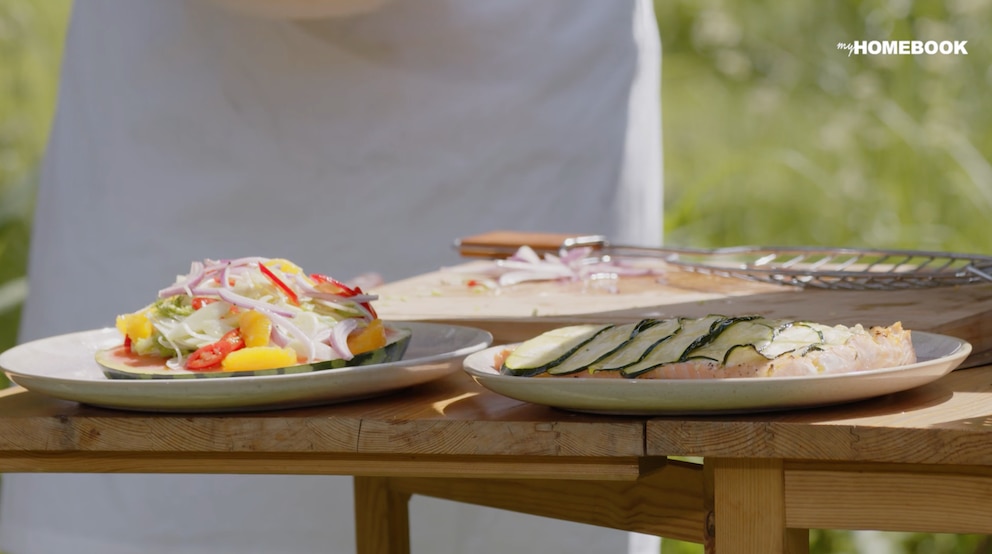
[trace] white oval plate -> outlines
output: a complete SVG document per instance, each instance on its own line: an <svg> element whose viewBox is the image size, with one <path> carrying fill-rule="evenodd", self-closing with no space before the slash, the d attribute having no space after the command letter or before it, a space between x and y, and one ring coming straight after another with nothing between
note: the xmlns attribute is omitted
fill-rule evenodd
<svg viewBox="0 0 992 554"><path fill-rule="evenodd" d="M107 378L94 358L96 351L119 343L122 339L117 329L109 328L62 335L30 342L12 348L0 354L0 366L15 383L33 391L62 399L111 408L146 411L199 412L271 409L317 405L372 397L440 378L460 369L465 357L490 345L493 337L487 332L477 328L416 322L390 322L412 330L411 342L402 361L297 374L233 377L223 379L125 380Z"/></svg>
<svg viewBox="0 0 992 554"><path fill-rule="evenodd" d="M494 366L494 356L503 346L489 348L468 356L464 361L464 369L481 385L495 392L514 399L573 411L623 415L661 415L743 413L804 408L849 402L907 390L935 381L960 365L973 349L968 342L949 336L913 331L912 338L919 362L910 365L851 373L803 377L738 378L690 380L542 378L501 375Z"/></svg>

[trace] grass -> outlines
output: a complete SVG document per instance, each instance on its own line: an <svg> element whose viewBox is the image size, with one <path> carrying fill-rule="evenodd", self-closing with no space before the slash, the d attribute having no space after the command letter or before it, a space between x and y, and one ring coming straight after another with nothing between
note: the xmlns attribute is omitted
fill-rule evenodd
<svg viewBox="0 0 992 554"><path fill-rule="evenodd" d="M707 247L745 244L861 246L992 253L992 236L985 223L992 211L992 115L987 99L992 79L992 51L985 26L992 18L992 0L934 1L930 0L794 1L667 0L656 4L663 45L663 111L666 194L666 241L671 244ZM54 103L58 60L69 1L0 0L0 351L14 344L26 261L30 210L36 173ZM914 40L967 40L968 56L850 56L836 48L839 41ZM883 537L892 552L923 554L991 551L985 537L889 533ZM810 552L858 552L863 538L854 533L813 531ZM699 546L665 540L664 554L701 553Z"/></svg>

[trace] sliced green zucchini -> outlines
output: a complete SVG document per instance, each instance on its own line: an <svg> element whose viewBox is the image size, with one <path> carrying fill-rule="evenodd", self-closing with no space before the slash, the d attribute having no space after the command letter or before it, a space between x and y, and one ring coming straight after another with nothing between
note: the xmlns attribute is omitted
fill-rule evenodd
<svg viewBox="0 0 992 554"><path fill-rule="evenodd" d="M590 324L563 327L546 332L520 344L505 360L500 370L501 374L506 374L522 376L530 376L545 372L549 367L558 364L600 333L614 326L607 324Z"/></svg>
<svg viewBox="0 0 992 554"><path fill-rule="evenodd" d="M768 358L761 354L753 344L741 344L732 347L728 350L723 360L724 366L728 366L763 363L768 361Z"/></svg>
<svg viewBox="0 0 992 554"><path fill-rule="evenodd" d="M635 377L655 367L666 364L681 361L686 353L699 346L709 340L714 330L729 319L724 316L720 315L711 315L696 319L683 319L679 330L670 338L659 343L653 348L637 363L624 367L621 371L625 377Z"/></svg>
<svg viewBox="0 0 992 554"><path fill-rule="evenodd" d="M238 377L303 373L385 363L400 360L404 356L411 339L412 331L406 328L387 327L387 344L383 347L359 354L348 360L340 359L321 361L281 368L245 371L193 371L167 368L164 359L144 356L136 356L123 346L98 351L95 356L96 361L102 368L105 375L112 379L179 379Z"/></svg>
<svg viewBox="0 0 992 554"><path fill-rule="evenodd" d="M681 328L681 322L677 317L661 320L650 319L641 321L634 337L620 349L590 365L590 371L613 371L622 369L639 361L654 347L660 342L672 337Z"/></svg>
<svg viewBox="0 0 992 554"><path fill-rule="evenodd" d="M737 318L715 330L711 335L711 340L693 349L683 356L682 360L699 359L706 359L723 363L732 348L745 345L753 345L759 350L772 341L775 331L767 320L753 317Z"/></svg>
<svg viewBox="0 0 992 554"><path fill-rule="evenodd" d="M787 353L796 353L801 354L812 346L823 345L824 339L822 331L815 326L802 322L795 322L780 327L770 343L758 348L759 352L769 359L773 359Z"/></svg>
<svg viewBox="0 0 992 554"><path fill-rule="evenodd" d="M626 346L637 329L639 323L630 323L612 327L604 330L588 341L558 363L547 366L547 373L554 375L563 375L588 369L593 364Z"/></svg>

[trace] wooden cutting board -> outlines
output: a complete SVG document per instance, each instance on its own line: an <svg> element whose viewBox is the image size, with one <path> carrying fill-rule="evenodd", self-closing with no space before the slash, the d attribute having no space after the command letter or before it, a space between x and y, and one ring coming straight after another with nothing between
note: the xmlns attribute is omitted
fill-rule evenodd
<svg viewBox="0 0 992 554"><path fill-rule="evenodd" d="M494 289L473 285L482 278L473 272L491 262L479 261L385 285L374 291L381 296L375 307L385 319L431 321L480 327L492 333L497 344L525 340L554 327L579 322L623 322L675 316L698 317L714 313L726 315L760 314L771 317L802 319L830 324L889 325L898 321L909 329L952 335L973 343L973 354L964 365L971 366L992 362L992 283L922 290L884 291L830 291L750 282L738 279L701 275L659 263L660 275L587 283L538 282Z"/></svg>

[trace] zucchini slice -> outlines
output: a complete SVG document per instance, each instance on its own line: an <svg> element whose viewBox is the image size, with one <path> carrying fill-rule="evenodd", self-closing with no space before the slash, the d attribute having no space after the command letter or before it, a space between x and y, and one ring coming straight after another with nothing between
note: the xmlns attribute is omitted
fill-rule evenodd
<svg viewBox="0 0 992 554"><path fill-rule="evenodd" d="M824 338L822 330L813 325L802 322L795 322L783 326L776 332L772 341L762 347L758 347L758 351L768 359L774 359L784 354L794 352L801 353L809 348L824 344Z"/></svg>
<svg viewBox="0 0 992 554"><path fill-rule="evenodd" d="M670 338L659 343L648 352L646 356L637 363L624 367L621 371L625 377L634 377L660 365L682 361L687 353L710 340L715 328L719 329L723 323L728 321L727 317L720 315L710 315L705 317L696 319L681 319L679 330Z"/></svg>
<svg viewBox="0 0 992 554"><path fill-rule="evenodd" d="M96 352L95 360L102 368L105 376L112 379L190 379L240 377L304 373L384 363L402 359L409 345L412 335L411 329L389 326L387 330L387 343L383 347L359 354L348 360L340 359L321 361L280 368L244 371L192 371L181 369L171 369L165 366L165 360L133 355L125 347L120 346Z"/></svg>
<svg viewBox="0 0 992 554"><path fill-rule="evenodd" d="M614 371L622 369L639 361L653 348L659 343L673 336L681 326L680 320L675 318L660 320L644 320L639 323L632 339L621 348L590 365L589 370L594 371Z"/></svg>
<svg viewBox="0 0 992 554"><path fill-rule="evenodd" d="M562 375L581 371L589 368L589 366L624 347L630 342L632 336L636 331L639 323L631 323L616 326L606 329L595 336L558 363L547 366L547 373L554 375Z"/></svg>
<svg viewBox="0 0 992 554"><path fill-rule="evenodd" d="M775 330L766 319L750 317L736 319L714 331L711 340L697 347L685 355L682 361L693 359L707 359L718 362L724 363L731 350L737 346L754 345L759 351L774 339Z"/></svg>
<svg viewBox="0 0 992 554"><path fill-rule="evenodd" d="M614 326L607 324L590 324L569 326L551 330L520 344L505 360L500 370L500 373L521 376L530 376L545 372L549 367L558 364L600 333Z"/></svg>
<svg viewBox="0 0 992 554"><path fill-rule="evenodd" d="M762 354L761 354L753 344L740 344L732 347L728 350L723 360L724 366L729 366L751 364L760 364L769 360Z"/></svg>

